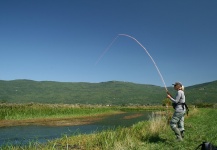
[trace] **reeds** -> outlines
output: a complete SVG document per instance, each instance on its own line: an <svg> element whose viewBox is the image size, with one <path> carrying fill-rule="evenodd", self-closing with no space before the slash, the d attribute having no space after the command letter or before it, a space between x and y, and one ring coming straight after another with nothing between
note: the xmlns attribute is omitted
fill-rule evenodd
<svg viewBox="0 0 217 150"><path fill-rule="evenodd" d="M147 133L147 134L149 138L152 137L158 137L160 133L160 132L165 131L165 130L167 126L167 116L155 116L155 115L153 112L152 115L150 118L149 124L148 127L149 125L149 129Z"/></svg>
<svg viewBox="0 0 217 150"><path fill-rule="evenodd" d="M91 115L95 114L106 113L114 111L114 110L108 107L84 106L70 105L53 105L47 104L1 104L0 107L0 119L3 120L9 120L13 119L14 120L40 118L51 118L66 117L71 116L69 117L76 116L84 116Z"/></svg>

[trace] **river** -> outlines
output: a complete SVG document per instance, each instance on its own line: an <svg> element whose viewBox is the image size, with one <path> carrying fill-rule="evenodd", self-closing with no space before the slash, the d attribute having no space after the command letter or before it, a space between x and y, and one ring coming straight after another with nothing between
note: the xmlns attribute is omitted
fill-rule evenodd
<svg viewBox="0 0 217 150"><path fill-rule="evenodd" d="M48 141L48 140L52 140L58 138L60 138L65 135L69 136L71 135L84 134L88 134L108 129L113 129L120 126L123 127L128 127L140 121L148 120L150 117L152 112L148 111L144 111L146 112L128 112L121 114L117 114L109 116L99 121L89 124L85 125L63 126L45 126L33 125L23 126L1 127L0 130L0 146L7 144L16 145L22 145L27 144L27 143L36 141L40 143L44 143Z"/></svg>

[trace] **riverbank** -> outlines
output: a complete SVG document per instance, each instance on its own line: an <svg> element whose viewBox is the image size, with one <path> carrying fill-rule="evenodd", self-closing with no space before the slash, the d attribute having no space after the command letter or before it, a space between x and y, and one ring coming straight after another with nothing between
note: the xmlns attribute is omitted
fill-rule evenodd
<svg viewBox="0 0 217 150"><path fill-rule="evenodd" d="M106 107L77 105L57 104L1 104L0 107L0 127L17 126L33 125L56 126L62 126L79 125L90 124L112 114L118 114L123 113L122 111L111 108Z"/></svg>
<svg viewBox="0 0 217 150"><path fill-rule="evenodd" d="M159 110L164 108L162 107L158 107L154 106L146 107L142 106L138 107L130 107L110 106L88 105L80 105L58 104L35 104L32 103L28 104L0 104L0 127L27 125L34 125L57 126L62 126L79 125L90 124L94 122L98 121L110 115L118 114L123 113L127 111L152 110ZM139 116L130 116L130 118L137 117Z"/></svg>
<svg viewBox="0 0 217 150"><path fill-rule="evenodd" d="M216 126L217 122L216 117L217 113L217 109L205 108L199 109L191 109L188 116L186 116L185 121L185 136L184 141L180 142L176 141L174 134L171 130L167 122L167 117L163 116L153 117L148 121L143 121L133 125L133 126L126 128L120 128L113 130L109 130L93 134L82 134L75 136L63 136L62 138L48 142L47 144L31 143L26 146L10 146L4 147L1 149L12 149L16 150L21 149L33 150L40 149L62 149L85 150L102 150L100 149L109 150L111 149L118 150L132 149L141 150L145 149L150 150L171 150L180 149L178 150L194 149L200 144L204 141L207 141L217 145L217 130Z"/></svg>
<svg viewBox="0 0 217 150"><path fill-rule="evenodd" d="M32 119L14 120L0 120L0 127L18 126L36 125L45 126L68 126L81 125L85 125L90 124L94 122L98 121L110 115L119 114L124 112L111 112L113 113L97 114L99 115L86 116L63 118L42 118Z"/></svg>

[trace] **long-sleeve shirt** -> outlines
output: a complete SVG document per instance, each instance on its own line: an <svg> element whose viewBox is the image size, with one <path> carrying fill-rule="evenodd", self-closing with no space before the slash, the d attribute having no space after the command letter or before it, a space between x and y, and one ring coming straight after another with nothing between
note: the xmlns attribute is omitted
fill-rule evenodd
<svg viewBox="0 0 217 150"><path fill-rule="evenodd" d="M185 103L185 96L184 91L180 90L179 89L175 98L171 98L169 99L173 102L171 103L177 103L175 104L180 103ZM177 112L182 112L186 111L186 110L185 106L181 105L176 105L175 110Z"/></svg>

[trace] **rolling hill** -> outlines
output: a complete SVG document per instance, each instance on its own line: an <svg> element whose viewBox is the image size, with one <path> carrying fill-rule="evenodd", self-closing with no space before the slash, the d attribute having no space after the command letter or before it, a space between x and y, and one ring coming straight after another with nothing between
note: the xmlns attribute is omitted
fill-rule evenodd
<svg viewBox="0 0 217 150"><path fill-rule="evenodd" d="M113 81L103 82L99 83L71 82L64 82L42 81L22 80L18 80L6 81L0 80L0 102L15 103L28 103L32 102L37 103L52 103L81 104L100 104L105 105L109 104L116 105L126 105L133 104L146 105L161 104L166 97L165 89L162 87L151 85L139 84L127 82ZM185 89L186 96L188 103L200 103L198 102L217 103L217 81L212 81L214 82L205 83L187 87ZM169 90L173 95L175 92L172 87L168 87Z"/></svg>

